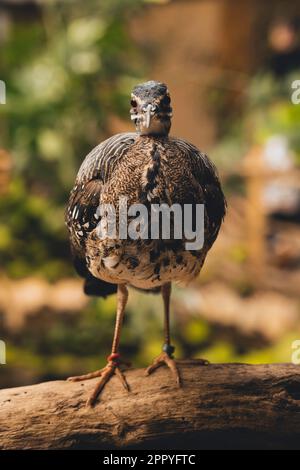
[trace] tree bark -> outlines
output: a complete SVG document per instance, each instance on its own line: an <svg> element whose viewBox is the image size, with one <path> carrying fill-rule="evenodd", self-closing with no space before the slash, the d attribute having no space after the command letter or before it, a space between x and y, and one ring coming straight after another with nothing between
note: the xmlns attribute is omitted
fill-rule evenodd
<svg viewBox="0 0 300 470"><path fill-rule="evenodd" d="M231 448L295 449L300 447L300 367L289 364L254 365L231 364L202 365L196 360L178 361L183 384L178 388L169 369L162 367L146 378L143 370L128 370L126 374L131 391L126 393L116 376L108 383L94 408L86 408L85 402L97 379L78 383L60 381L48 382L36 385L2 390L0 394L0 449L141 449L212 449Z"/></svg>

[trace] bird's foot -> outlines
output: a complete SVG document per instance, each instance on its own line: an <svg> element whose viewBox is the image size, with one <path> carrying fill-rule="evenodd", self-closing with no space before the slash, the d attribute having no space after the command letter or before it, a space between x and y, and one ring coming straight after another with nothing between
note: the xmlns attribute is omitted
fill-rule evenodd
<svg viewBox="0 0 300 470"><path fill-rule="evenodd" d="M123 365L130 367L131 364L120 359L119 354L111 354L107 359L107 365L103 368L94 372L89 373L84 375L70 377L66 380L74 382L88 380L93 378L100 377L99 381L96 385L92 393L88 399L86 405L88 406L92 406L96 403L97 398L104 388L106 384L111 378L115 373L123 385L125 390L129 392L130 390L129 386L123 373L119 365Z"/></svg>
<svg viewBox="0 0 300 470"><path fill-rule="evenodd" d="M172 372L179 387L180 385L181 387L181 380L177 366L175 361L173 358L172 354L174 353L175 349L172 345L166 344L163 346L163 350L159 356L155 358L151 365L146 369L146 375L150 375L153 371L165 364Z"/></svg>

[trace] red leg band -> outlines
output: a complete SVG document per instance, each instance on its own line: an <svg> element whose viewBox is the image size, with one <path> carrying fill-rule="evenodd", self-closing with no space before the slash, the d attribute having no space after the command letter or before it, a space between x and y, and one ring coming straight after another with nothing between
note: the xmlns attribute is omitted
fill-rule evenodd
<svg viewBox="0 0 300 470"><path fill-rule="evenodd" d="M120 354L116 353L114 353L110 354L107 358L107 361L110 362L112 361L113 362L117 361L120 357Z"/></svg>

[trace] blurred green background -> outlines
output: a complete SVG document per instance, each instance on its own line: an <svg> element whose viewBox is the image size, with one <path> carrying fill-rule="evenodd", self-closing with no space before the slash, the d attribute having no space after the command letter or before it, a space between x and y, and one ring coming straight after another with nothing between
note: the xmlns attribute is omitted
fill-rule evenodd
<svg viewBox="0 0 300 470"><path fill-rule="evenodd" d="M232 0L176 1L115 0L16 2L5 0L0 4L0 79L6 82L6 105L0 105L0 337L7 344L7 365L0 365L0 387L7 387L67 376L100 368L110 351L117 299L88 299L83 296L81 283L72 268L64 219L64 209L79 165L90 149L113 133L132 130L128 113L130 92L133 85L148 78L166 81L171 92L174 111L173 134L190 140L208 153L217 165L228 197L229 210L227 219L199 280L187 289L174 288L172 330L177 357L203 357L214 362L290 362L292 341L299 339L300 228L299 223L300 105L292 104L292 82L300 77L299 27L297 22L298 0L290 6L279 0L263 6L257 1L244 1L238 12ZM159 353L162 342L163 309L160 297L131 291L121 342L121 352L136 366L145 366Z"/></svg>

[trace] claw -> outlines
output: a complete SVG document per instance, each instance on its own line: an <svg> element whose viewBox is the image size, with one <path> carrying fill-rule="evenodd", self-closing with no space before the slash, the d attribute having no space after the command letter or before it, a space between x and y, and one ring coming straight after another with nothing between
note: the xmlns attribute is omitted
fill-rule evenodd
<svg viewBox="0 0 300 470"><path fill-rule="evenodd" d="M113 366L112 368L109 363L103 370L100 377L101 377L99 381L96 385L92 393L88 399L86 403L86 407L91 406L92 407L95 403L97 399L97 398L103 389L106 384L114 374L115 370Z"/></svg>
<svg viewBox="0 0 300 470"><path fill-rule="evenodd" d="M130 363L119 360L117 362L109 361L106 366L102 369L84 375L71 377L68 378L67 381L77 382L79 381L88 380L96 377L100 377L100 379L96 385L92 393L86 402L86 406L93 406L96 402L97 398L104 388L106 384L114 374L118 377L122 384L125 390L129 392L130 388L127 382L125 377L120 368L120 364L125 364L126 366L130 366Z"/></svg>
<svg viewBox="0 0 300 470"><path fill-rule="evenodd" d="M128 382L127 382L125 377L121 370L117 367L115 370L115 372L118 377L123 385L124 389L128 391L129 392L130 390L130 386L129 388Z"/></svg>
<svg viewBox="0 0 300 470"><path fill-rule="evenodd" d="M178 369L175 360L170 357L166 352L162 352L158 357L154 359L153 363L146 369L146 375L150 375L153 371L165 364L166 365L167 365L172 372L175 378L176 382L178 386L181 386L181 381Z"/></svg>

